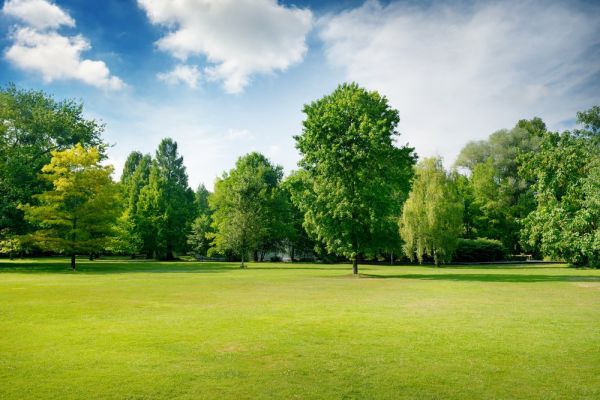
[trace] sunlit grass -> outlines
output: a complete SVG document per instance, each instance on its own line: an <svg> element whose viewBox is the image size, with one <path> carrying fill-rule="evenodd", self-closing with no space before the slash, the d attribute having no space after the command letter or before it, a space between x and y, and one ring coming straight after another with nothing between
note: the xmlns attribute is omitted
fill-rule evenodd
<svg viewBox="0 0 600 400"><path fill-rule="evenodd" d="M526 398L547 399L600 398L600 271L571 269L560 266L417 267L361 266L362 278L352 278L349 265L253 264L243 271L236 264L182 262L172 263L114 260L79 262L77 273L69 272L67 259L0 261L0 399L48 398L217 399L300 398L466 398Z"/></svg>

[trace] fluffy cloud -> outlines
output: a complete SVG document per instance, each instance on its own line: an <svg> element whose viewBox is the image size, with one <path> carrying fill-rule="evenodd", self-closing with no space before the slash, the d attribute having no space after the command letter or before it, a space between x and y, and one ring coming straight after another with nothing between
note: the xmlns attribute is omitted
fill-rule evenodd
<svg viewBox="0 0 600 400"><path fill-rule="evenodd" d="M383 6L375 1L369 1L358 8L326 17L319 21L320 31L329 63L343 70L346 79L353 80L387 95L393 106L400 110L402 141L408 141L422 155L440 154L451 162L467 139L481 138L500 128L513 126L518 119L540 116L556 128L575 115L575 111L585 109L598 102L600 63L600 14L598 8L591 5L570 6L564 3L546 2L474 2L452 7L438 3L422 8L396 3Z"/></svg>
<svg viewBox="0 0 600 400"><path fill-rule="evenodd" d="M57 29L62 26L74 26L75 22L70 16L57 6L44 0L8 0L2 10L5 15L18 18L21 22L10 35L13 43L5 52L6 59L19 68L41 74L45 82L51 82L57 80L75 79L90 85L113 90L122 88L124 84L119 78L111 75L109 69L103 61L97 61L82 58L82 52L89 50L92 46L82 35L66 36L58 33Z"/></svg>
<svg viewBox="0 0 600 400"><path fill-rule="evenodd" d="M167 26L171 30L157 42L157 46L180 60L186 60L191 56L200 55L205 56L209 66L204 70L208 79L223 81L226 92L239 93L249 82L250 76L257 73L269 73L276 70L284 70L293 64L302 60L307 49L305 38L312 25L312 14L309 10L285 7L278 4L276 0L180 0L176 2L165 0L138 0L138 4L143 8L152 23Z"/></svg>
<svg viewBox="0 0 600 400"><path fill-rule="evenodd" d="M161 73L157 74L158 79L172 85L183 83L187 84L190 88L196 88L201 75L199 70L197 66L191 66L182 64L175 67L172 71L165 73Z"/></svg>
<svg viewBox="0 0 600 400"><path fill-rule="evenodd" d="M3 13L9 16L19 19L24 23L36 29L57 28L63 25L73 27L75 26L75 21L69 15L56 5L44 0L8 0L3 7Z"/></svg>

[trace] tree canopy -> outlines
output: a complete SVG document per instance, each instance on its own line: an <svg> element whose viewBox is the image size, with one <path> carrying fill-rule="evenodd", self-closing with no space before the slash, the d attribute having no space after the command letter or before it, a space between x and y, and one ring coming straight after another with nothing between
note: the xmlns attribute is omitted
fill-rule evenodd
<svg viewBox="0 0 600 400"><path fill-rule="evenodd" d="M22 237L32 245L43 249L71 255L71 268L75 269L75 254L99 252L103 250L109 245L116 217L119 211L119 198L117 188L110 177L113 171L112 166L101 166L100 161L100 152L94 147L86 149L78 143L74 148L61 151L51 151L51 162L43 167L41 178L50 183L52 188L34 196L35 203L22 206L26 219L37 227L36 231Z"/></svg>
<svg viewBox="0 0 600 400"><path fill-rule="evenodd" d="M535 193L535 208L524 220L522 234L525 245L532 247L540 246L543 254L554 259L563 259L576 265L600 266L600 107L595 107L578 115L577 121L582 128L561 133L547 132L541 133L541 144L537 152L526 154L523 158L520 173L523 178L533 181L533 189Z"/></svg>
<svg viewBox="0 0 600 400"><path fill-rule="evenodd" d="M274 247L287 236L287 208L284 195L278 187L283 177L282 167L273 165L266 157L259 153L253 152L238 159L234 168L216 181L214 194L210 197L216 248L224 252L232 252L241 257L241 267L245 266L244 262L250 252L256 252Z"/></svg>
<svg viewBox="0 0 600 400"><path fill-rule="evenodd" d="M15 235L26 233L32 229L23 216L23 212L17 205L31 202L34 195L39 194L50 188L49 182L39 177L42 167L50 162L52 151L68 149L78 143L83 145L96 147L101 158L103 154L103 143L101 137L103 125L96 121L84 118L82 103L71 100L58 101L43 92L23 90L12 85L0 89L0 234Z"/></svg>
<svg viewBox="0 0 600 400"><path fill-rule="evenodd" d="M302 156L299 164L306 172L308 185L306 198L296 204L305 214L305 226L316 239L324 244L329 252L346 256L353 261L353 273L358 274L358 257L377 253L398 246L396 222L400 215L402 203L409 190L415 156L411 147L396 147L395 142L399 117L398 111L390 107L386 98L375 92L370 92L353 83L340 85L333 93L306 105L303 110L306 116L301 135L295 137L296 145Z"/></svg>
<svg viewBox="0 0 600 400"><path fill-rule="evenodd" d="M436 265L449 262L454 254L459 236L462 232L462 221L464 206L454 183L446 172L440 158L426 158L417 165L415 177L410 194L404 205L402 216L400 220L400 231L404 244L403 248L406 255L412 260L417 259L421 264L426 256L432 258Z"/></svg>

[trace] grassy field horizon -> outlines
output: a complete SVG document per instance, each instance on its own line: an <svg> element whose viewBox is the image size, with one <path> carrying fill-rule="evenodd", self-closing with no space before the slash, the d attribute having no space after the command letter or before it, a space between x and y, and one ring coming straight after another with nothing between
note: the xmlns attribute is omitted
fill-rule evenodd
<svg viewBox="0 0 600 400"><path fill-rule="evenodd" d="M67 258L0 260L0 382L0 398L122 398L126 399L273 398L354 398L358 399L439 398L556 398L600 398L600 270L567 268L563 265L503 265L430 267L360 265L361 278L352 278L350 265L250 263L248 269L240 269L237 263L128 261L116 260L78 261L78 271L70 272Z"/></svg>

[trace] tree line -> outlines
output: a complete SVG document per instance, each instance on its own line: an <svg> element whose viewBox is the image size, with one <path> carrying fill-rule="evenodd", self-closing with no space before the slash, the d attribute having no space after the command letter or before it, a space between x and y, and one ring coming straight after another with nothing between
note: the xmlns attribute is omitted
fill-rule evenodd
<svg viewBox="0 0 600 400"><path fill-rule="evenodd" d="M467 143L450 169L445 168L440 157L419 160L413 148L399 143L399 114L382 95L353 84L342 84L329 95L305 105L302 132L294 138L301 157L297 170L284 177L283 168L256 151L240 157L233 168L216 178L212 194L202 184L194 191L189 187L187 172L175 141L164 138L153 155L134 151L127 158L119 182L112 181L113 168L105 164L107 145L102 141L103 124L83 117L83 104L71 100L57 101L43 92L23 90L11 84L0 91L0 254L55 253L69 255L74 269L76 255L124 254L170 260L184 254L240 260L243 267L248 259L260 261L284 252L294 260L310 255L322 260L350 260L357 275L359 261L401 258L439 264L462 259L481 261L486 257L501 258L509 254L526 253L585 266L600 266L600 106L577 114L577 128L559 133L549 131L541 119L521 120L513 128L492 133L488 139Z"/></svg>

